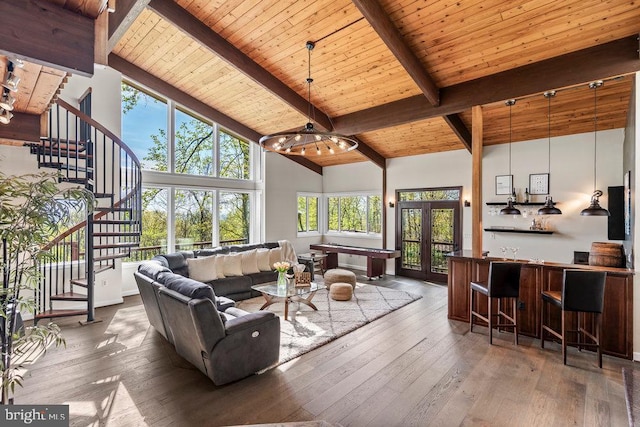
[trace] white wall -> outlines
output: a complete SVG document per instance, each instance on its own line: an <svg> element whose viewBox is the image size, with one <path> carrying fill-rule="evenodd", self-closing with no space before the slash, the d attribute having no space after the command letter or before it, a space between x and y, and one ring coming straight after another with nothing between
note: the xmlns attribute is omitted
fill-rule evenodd
<svg viewBox="0 0 640 427"><path fill-rule="evenodd" d="M483 236L483 249L488 250L492 256L501 256L500 246L519 247L517 257L521 259L542 259L549 261L572 263L573 251L589 251L593 241L607 241L607 217L580 216L580 211L588 206L594 188L594 133L586 133L551 139L551 153L550 193L563 214L544 217L548 228L554 231L554 235L539 235L485 232ZM483 227L513 227L526 230L531 224L533 216L516 216L490 215L490 207L486 206L486 202L505 202L507 196L495 196L495 176L509 174L508 143L495 146L485 147L483 159ZM598 131L597 186L605 195L600 198L601 206L607 208L607 186L623 186L622 154L624 130ZM529 174L548 172L547 138L512 144L512 173L514 177L514 186L521 201L525 188L529 186ZM531 196L531 201L544 202L545 195ZM538 211L536 206L529 211Z"/></svg>
<svg viewBox="0 0 640 427"><path fill-rule="evenodd" d="M382 194L382 169L369 161L347 165L332 166L323 168L323 188L325 194L352 192L361 192L365 193L372 192ZM326 243L335 243L339 244L365 247L382 248L382 241L380 237L362 236L351 236L347 237L332 235L326 235L323 241ZM353 268L366 269L366 258L361 256L346 254L339 254L338 259L339 265Z"/></svg>
<svg viewBox="0 0 640 427"><path fill-rule="evenodd" d="M309 244L321 243L321 235L302 238L297 238L297 192L305 192L322 193L322 176L288 159L281 155L269 152L265 154L265 188L263 196L265 217L265 241L289 240L293 245L296 253L309 252Z"/></svg>

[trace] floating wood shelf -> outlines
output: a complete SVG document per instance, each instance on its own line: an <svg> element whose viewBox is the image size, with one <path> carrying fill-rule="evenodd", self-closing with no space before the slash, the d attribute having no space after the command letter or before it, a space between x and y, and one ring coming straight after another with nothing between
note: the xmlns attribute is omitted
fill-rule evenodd
<svg viewBox="0 0 640 427"><path fill-rule="evenodd" d="M513 205L524 206L541 206L545 205L545 202L527 202L529 203L521 202L514 202ZM487 207L488 206L506 206L508 202L486 202ZM554 207L556 203L557 202L553 202Z"/></svg>
<svg viewBox="0 0 640 427"><path fill-rule="evenodd" d="M515 233L538 234L552 234L555 233L551 230L541 230L519 229L497 228L484 228L484 231L491 232L500 232Z"/></svg>

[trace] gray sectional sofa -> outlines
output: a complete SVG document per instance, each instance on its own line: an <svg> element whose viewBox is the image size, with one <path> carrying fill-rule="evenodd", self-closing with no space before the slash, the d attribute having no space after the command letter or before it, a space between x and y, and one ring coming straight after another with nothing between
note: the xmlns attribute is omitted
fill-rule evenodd
<svg viewBox="0 0 640 427"><path fill-rule="evenodd" d="M223 297L217 297L211 286L177 274L156 260L143 263L134 274L150 324L175 347L176 352L206 375L217 385L222 385L248 376L275 365L279 359L280 337L280 319L271 312L265 311L251 313L235 308L233 301Z"/></svg>
<svg viewBox="0 0 640 427"><path fill-rule="evenodd" d="M272 249L280 247L278 242L268 242L267 243L236 245L190 251L182 251L170 254L157 255L153 259L172 271L185 277L190 277L187 259L207 257L215 255L225 255L233 253L243 252L255 249ZM251 286L258 284L275 281L277 277L277 273L273 271L261 271L261 272L238 276L227 277L205 282L211 286L217 296L223 296L238 301L255 297L261 295L257 292L252 290Z"/></svg>

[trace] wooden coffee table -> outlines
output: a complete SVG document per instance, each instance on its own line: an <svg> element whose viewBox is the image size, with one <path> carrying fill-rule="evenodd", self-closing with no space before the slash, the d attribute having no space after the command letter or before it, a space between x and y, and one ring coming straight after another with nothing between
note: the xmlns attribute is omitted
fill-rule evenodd
<svg viewBox="0 0 640 427"><path fill-rule="evenodd" d="M293 283L285 287L276 285L276 282L269 283L251 286L251 288L261 293L266 301L259 310L263 310L273 304L284 300L285 307L284 312L284 319L288 321L288 307L290 302L299 302L307 305L314 310L319 310L311 301L317 291L326 288L324 285L313 282L309 286L303 287L296 287Z"/></svg>

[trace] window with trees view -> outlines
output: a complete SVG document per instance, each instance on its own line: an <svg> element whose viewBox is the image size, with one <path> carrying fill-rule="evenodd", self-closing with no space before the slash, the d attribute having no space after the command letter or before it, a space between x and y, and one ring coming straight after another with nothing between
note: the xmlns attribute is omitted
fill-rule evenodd
<svg viewBox="0 0 640 427"><path fill-rule="evenodd" d="M347 195L343 196L330 196L327 198L328 214L328 221L327 228L329 232L358 233L368 233L377 234L381 233L381 226L382 204L380 195Z"/></svg>
<svg viewBox="0 0 640 427"><path fill-rule="evenodd" d="M297 214L298 220L298 232L319 232L319 217L318 206L319 196L315 195L298 195L298 210Z"/></svg>
<svg viewBox="0 0 640 427"><path fill-rule="evenodd" d="M248 243L251 238L252 211L251 206L252 195L258 190L246 190L252 187L251 183L238 184L236 180L250 181L254 175L252 161L252 143L224 130L220 126L181 107L171 100L147 92L134 85L122 81L122 133L124 141L130 146L143 165L143 181L148 188L144 189L142 236L140 248L134 250L129 260L135 261L150 258L158 253L176 250L184 250L215 246L219 244ZM149 174L148 171L160 171L166 174Z"/></svg>

